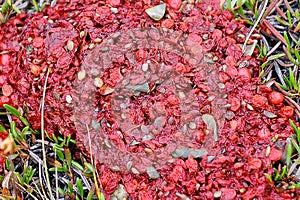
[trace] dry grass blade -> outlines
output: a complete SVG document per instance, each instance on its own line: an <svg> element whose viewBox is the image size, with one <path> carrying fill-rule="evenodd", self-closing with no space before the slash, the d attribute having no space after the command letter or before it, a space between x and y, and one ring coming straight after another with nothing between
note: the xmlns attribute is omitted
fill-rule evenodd
<svg viewBox="0 0 300 200"><path fill-rule="evenodd" d="M278 13L283 19L287 20L288 19L285 13L278 7L276 7L277 14Z"/></svg>
<svg viewBox="0 0 300 200"><path fill-rule="evenodd" d="M264 3L263 8L258 18L248 34L246 38L242 48L244 54L246 50L246 45L251 36L253 32L257 26L263 15L266 9L267 3L268 5L268 0L265 0Z"/></svg>
<svg viewBox="0 0 300 200"><path fill-rule="evenodd" d="M39 163L38 167L39 165L39 179L40 185L43 195L41 195L42 198L48 200L48 198L46 196L45 190L43 186L44 185L42 179L42 165L39 161L38 165Z"/></svg>
<svg viewBox="0 0 300 200"><path fill-rule="evenodd" d="M277 62L277 61L278 60L274 61L275 70L280 81L282 85L286 87L286 84L284 80L283 75L279 66Z"/></svg>
<svg viewBox="0 0 300 200"><path fill-rule="evenodd" d="M273 10L277 7L278 7L279 2L280 4L279 0L276 0L272 1L264 13L262 17L262 19L263 19L270 14L272 10Z"/></svg>
<svg viewBox="0 0 300 200"><path fill-rule="evenodd" d="M262 22L262 24L266 26L276 38L286 45L287 45L287 43L284 38L273 26L270 22L265 19L263 19Z"/></svg>
<svg viewBox="0 0 300 200"><path fill-rule="evenodd" d="M270 50L268 52L266 55L266 57L268 57L280 46L281 42L280 40L279 42L277 42L275 46Z"/></svg>
<svg viewBox="0 0 300 200"><path fill-rule="evenodd" d="M39 200L39 199L25 189L23 186L16 182L15 184L22 190L30 196L35 200Z"/></svg>
<svg viewBox="0 0 300 200"><path fill-rule="evenodd" d="M88 135L89 143L89 147L91 162L92 166L95 167L93 157L92 149L91 138L88 125L86 123L86 127ZM96 193L99 200L101 199L100 193L101 194L98 183L96 176L96 175L95 171L97 170L95 170L93 171L93 175L96 191ZM99 180L100 182L100 179Z"/></svg>
<svg viewBox="0 0 300 200"><path fill-rule="evenodd" d="M290 5L288 1L289 0L284 0L284 3L286 7L292 15L294 15L294 11Z"/></svg>
<svg viewBox="0 0 300 200"><path fill-rule="evenodd" d="M57 187L58 189L58 171L56 166L55 168L55 178L56 192L56 199L59 199L59 193ZM54 150L54 157L56 161L57 159L56 150L55 152Z"/></svg>
<svg viewBox="0 0 300 200"><path fill-rule="evenodd" d="M43 91L42 101L41 104L41 132L42 144L42 148L43 160L44 166L43 166L45 170L46 179L48 191L50 195L50 199L55 200L55 199L52 193L52 188L51 188L49 176L48 171L46 156L45 144L44 127L44 109L45 101L46 91L47 83L49 75L49 70L48 68L45 81Z"/></svg>

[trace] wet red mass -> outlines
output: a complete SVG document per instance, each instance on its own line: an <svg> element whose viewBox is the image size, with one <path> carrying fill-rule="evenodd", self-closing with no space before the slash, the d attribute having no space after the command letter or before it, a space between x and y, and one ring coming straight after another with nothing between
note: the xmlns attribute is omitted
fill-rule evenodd
<svg viewBox="0 0 300 200"><path fill-rule="evenodd" d="M145 13L145 9L158 5L161 1L131 1L127 0L89 1L78 0L69 2L59 1L55 7L46 7L43 12L35 14L22 13L0 26L0 84L1 90L0 105L8 103L24 111L34 129L40 129L40 102L47 71L49 70L45 106L45 129L51 134L76 135L71 103L68 95L72 94L73 82L79 75L84 58L93 50L95 46L111 34L120 30L129 30L133 28L162 27L173 29L184 33L193 41L201 45L205 51L205 59L214 64L219 71L219 79L224 85L227 96L225 122L217 142L211 148L216 152L215 156L179 158L173 159L164 167L157 169L160 176L152 179L146 172L142 174L112 170L100 163L96 163L105 196L108 197L122 184L131 199L212 199L216 197L222 199L290 199L299 197L299 191L294 190L280 191L266 179L265 173L272 174L271 164L282 159L282 149L277 148L278 144L286 139L293 131L288 119L293 119L294 111L292 107L284 105L284 95L262 85L258 76L260 63L252 56L244 56L241 47L249 30L244 21L237 22L230 12L217 10L219 3L207 1L200 3L194 1L166 0L166 13L160 21L154 21ZM191 80L197 92L202 114L209 113L207 88L200 75L183 62L174 63L182 59L175 55L164 54L164 58L174 70ZM120 69L124 65L130 67L126 59L120 59L120 63L115 63L101 78L104 83L103 93L97 95L95 101L99 108L106 102L110 102L114 88L124 75ZM118 136L110 134L116 130L112 126L104 132L115 142L132 151L144 150L150 153L164 144L168 139L163 137L154 137L151 142L144 142L143 146L131 147ZM155 103L156 97L150 95L153 105L160 106L167 102L172 106L177 105L177 98L171 95L159 97L159 105ZM158 52L145 49L136 52L136 58L142 62L157 56ZM201 144L205 135L205 124L201 124L203 129L195 132L195 144ZM137 120L142 115L137 107L139 100L135 101L131 110ZM103 113L99 114L99 120L112 118L109 106ZM87 138L77 138L79 146L83 152L88 152L88 147L82 145ZM273 113L277 116L270 118L263 113L267 111ZM279 136L277 142L270 141L275 135ZM266 154L268 147L270 152Z"/></svg>

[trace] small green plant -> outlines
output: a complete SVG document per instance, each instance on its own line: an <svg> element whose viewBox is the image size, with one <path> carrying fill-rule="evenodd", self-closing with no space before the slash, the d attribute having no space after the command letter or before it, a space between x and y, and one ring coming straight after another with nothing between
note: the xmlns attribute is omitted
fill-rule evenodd
<svg viewBox="0 0 300 200"><path fill-rule="evenodd" d="M45 131L44 131L47 141L44 140L47 159L47 164L51 166L47 172L50 176L55 177L57 192L56 198L59 198L59 195L67 196L73 199L79 200L88 199L95 199L96 197L100 200L105 200L103 193L99 191L96 178L96 170L93 164L87 162L85 158L80 154L80 160L75 161L72 149L74 149L76 142L71 136L62 136L50 135ZM46 193L49 193L42 186L35 183L39 178L43 177L45 172L37 169L37 166L32 165L28 165L30 157L34 153L31 149L32 142L32 138L40 137L41 132L32 129L26 118L15 108L5 103L4 107L7 111L3 115L11 114L19 119L23 125L11 120L9 128L4 128L6 127L0 123L0 132L8 133L16 148L16 153L6 156L5 166L9 172L7 176L14 177L17 185L19 189L22 189L23 194L25 193L34 199L47 199ZM63 188L61 180L59 185L58 177L65 177ZM4 180L6 176L1 176L0 180ZM41 162L42 162L41 158L35 158ZM21 130L17 127L24 126ZM11 200L17 197L11 196ZM31 155L27 152L31 151ZM55 185L51 185L52 189ZM23 161L23 164L18 164Z"/></svg>
<svg viewBox="0 0 300 200"><path fill-rule="evenodd" d="M296 189L300 188L300 183L294 180L293 175L290 174L292 174L294 169L292 166L299 165L300 163L300 159L299 161L300 155L300 146L299 148L300 140L300 127L297 127L294 122L290 119L290 124L293 128L294 130L294 134L287 141L286 149L285 156L286 154L286 159L284 165L279 164L278 167L273 167L274 171L272 175L268 174L265 174L265 176L270 182L274 182L276 184L283 182L289 184L288 189Z"/></svg>
<svg viewBox="0 0 300 200"><path fill-rule="evenodd" d="M300 94L300 77L299 75L298 80L295 76L291 68L289 68L289 76L284 75L284 79L286 84L286 86L282 85L278 83L282 89L286 90L287 91L291 94L292 98L294 96L296 96Z"/></svg>
<svg viewBox="0 0 300 200"><path fill-rule="evenodd" d="M287 46L283 46L284 51L288 59L295 65L299 65L300 63L300 54L298 49L300 46L299 47L299 42L293 38L293 37L290 33L290 36L294 42L295 42L296 46L292 48L291 43L291 42L288 35L286 31L284 31L284 35L283 35L285 40L287 44Z"/></svg>

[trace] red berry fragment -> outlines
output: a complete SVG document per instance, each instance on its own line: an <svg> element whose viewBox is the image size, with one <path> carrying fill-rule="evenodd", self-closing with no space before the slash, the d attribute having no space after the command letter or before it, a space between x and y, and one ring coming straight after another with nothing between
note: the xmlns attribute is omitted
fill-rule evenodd
<svg viewBox="0 0 300 200"><path fill-rule="evenodd" d="M2 87L2 91L3 95L8 97L9 96L13 93L13 88L8 84L4 84Z"/></svg>
<svg viewBox="0 0 300 200"><path fill-rule="evenodd" d="M250 158L248 162L249 166L250 169L254 169L255 170L260 169L262 165L262 161L260 159L254 158Z"/></svg>
<svg viewBox="0 0 300 200"><path fill-rule="evenodd" d="M271 133L269 129L268 128L264 128L260 130L259 130L257 134L258 138L263 139L265 139L271 136Z"/></svg>
<svg viewBox="0 0 300 200"><path fill-rule="evenodd" d="M283 94L282 94L278 92L272 91L274 92L272 92L268 95L268 99L271 104L279 104L283 102L284 98Z"/></svg>
<svg viewBox="0 0 300 200"><path fill-rule="evenodd" d="M254 95L252 100L253 104L253 106L257 107L258 108L262 108L266 105L267 101L267 98L263 96L259 95Z"/></svg>
<svg viewBox="0 0 300 200"><path fill-rule="evenodd" d="M222 188L221 191L222 191L221 198L219 199L224 200L232 200L236 198L236 191L233 189Z"/></svg>
<svg viewBox="0 0 300 200"><path fill-rule="evenodd" d="M0 56L0 65L5 66L9 65L10 61L10 55L8 54L4 54Z"/></svg>
<svg viewBox="0 0 300 200"><path fill-rule="evenodd" d="M163 28L168 28L169 29L173 27L174 25L174 21L171 19L167 19L163 21L161 25Z"/></svg>
<svg viewBox="0 0 300 200"><path fill-rule="evenodd" d="M282 157L282 152L279 150L275 148L272 148L268 157L269 157L270 160L275 161L279 161Z"/></svg>
<svg viewBox="0 0 300 200"><path fill-rule="evenodd" d="M235 57L231 56L227 56L225 60L227 66L235 67L237 64L237 59L236 61Z"/></svg>
<svg viewBox="0 0 300 200"><path fill-rule="evenodd" d="M238 75L241 77L245 78L245 81L246 79L248 83L251 79L251 74L249 69L245 67L241 68L238 70Z"/></svg>
<svg viewBox="0 0 300 200"><path fill-rule="evenodd" d="M121 4L121 0L109 0L108 3L110 5L113 7L119 7Z"/></svg>
<svg viewBox="0 0 300 200"><path fill-rule="evenodd" d="M10 100L10 98L6 96L1 96L0 99L0 105L2 108L4 104L9 104Z"/></svg>
<svg viewBox="0 0 300 200"><path fill-rule="evenodd" d="M231 104L230 109L231 111L235 111L239 110L239 109L241 105L241 103L239 99L235 97L233 97L230 102L230 106Z"/></svg>
<svg viewBox="0 0 300 200"><path fill-rule="evenodd" d="M294 108L290 106L283 106L280 110L281 114L285 116L285 117L289 117L288 118L293 116L294 114Z"/></svg>
<svg viewBox="0 0 300 200"><path fill-rule="evenodd" d="M178 10L180 8L182 1L180 0L168 0L167 3L170 7L171 8L175 10Z"/></svg>
<svg viewBox="0 0 300 200"><path fill-rule="evenodd" d="M36 76L38 76L41 72L41 68L37 65L31 65L30 69L31 67L31 72Z"/></svg>
<svg viewBox="0 0 300 200"><path fill-rule="evenodd" d="M38 48L42 47L44 43L44 39L41 37L38 37L34 38L33 42L33 46L34 48Z"/></svg>

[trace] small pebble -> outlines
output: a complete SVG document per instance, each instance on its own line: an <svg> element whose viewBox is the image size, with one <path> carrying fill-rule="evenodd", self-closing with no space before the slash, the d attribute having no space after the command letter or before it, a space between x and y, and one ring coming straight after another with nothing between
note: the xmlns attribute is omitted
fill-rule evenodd
<svg viewBox="0 0 300 200"><path fill-rule="evenodd" d="M146 172L147 170L147 173L151 179L156 179L160 177L160 175L158 171L152 166L148 167L147 166Z"/></svg>
<svg viewBox="0 0 300 200"><path fill-rule="evenodd" d="M94 85L99 88L101 88L103 85L103 80L99 77L98 77L94 79Z"/></svg>
<svg viewBox="0 0 300 200"><path fill-rule="evenodd" d="M80 80L80 81L84 79L86 76L86 71L84 70L82 70L78 72L78 80Z"/></svg>
<svg viewBox="0 0 300 200"><path fill-rule="evenodd" d="M190 129L195 130L197 127L195 122L190 122L188 126L189 126Z"/></svg>
<svg viewBox="0 0 300 200"><path fill-rule="evenodd" d="M222 194L222 191L216 191L214 194L214 198L220 198Z"/></svg>
<svg viewBox="0 0 300 200"><path fill-rule="evenodd" d="M74 48L74 42L70 40L68 40L67 43L67 47L69 51L72 51Z"/></svg>
<svg viewBox="0 0 300 200"><path fill-rule="evenodd" d="M111 12L116 14L117 12L118 14L118 9L113 7L109 10L111 10Z"/></svg>
<svg viewBox="0 0 300 200"><path fill-rule="evenodd" d="M179 98L182 99L186 97L185 93L180 91L178 94Z"/></svg>
<svg viewBox="0 0 300 200"><path fill-rule="evenodd" d="M148 63L144 63L142 66L142 69L145 73L147 71L149 66Z"/></svg>
<svg viewBox="0 0 300 200"><path fill-rule="evenodd" d="M67 103L71 103L72 101L72 97L70 95L66 95L66 99Z"/></svg>

